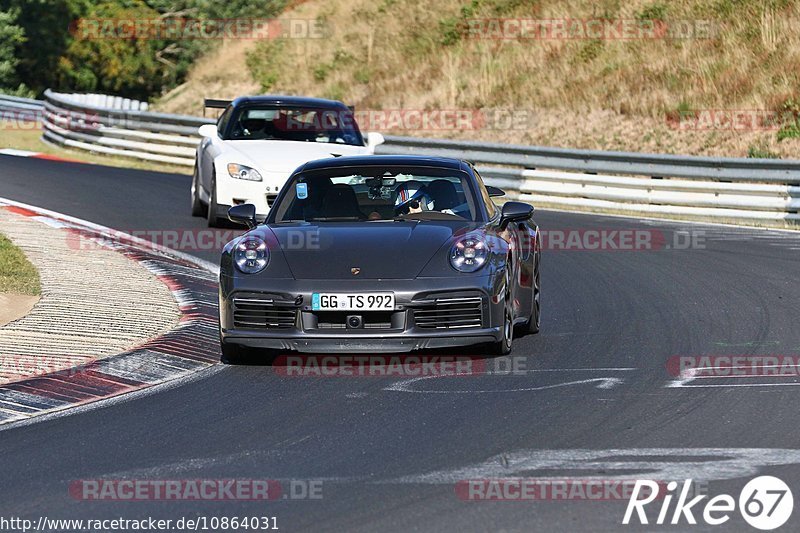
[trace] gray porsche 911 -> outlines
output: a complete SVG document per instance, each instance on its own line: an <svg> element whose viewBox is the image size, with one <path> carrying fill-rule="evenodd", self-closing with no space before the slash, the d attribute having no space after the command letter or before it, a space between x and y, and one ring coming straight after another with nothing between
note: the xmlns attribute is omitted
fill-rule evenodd
<svg viewBox="0 0 800 533"><path fill-rule="evenodd" d="M540 324L540 239L538 227L532 220L533 206L511 200L498 209L491 198L504 195L503 190L485 185L475 168L468 162L452 159L409 156L356 156L311 161L296 169L281 190L264 223L257 221L255 207L246 203L229 209L229 218L250 228L248 232L227 244L222 253L220 277L220 334L223 362L234 363L251 353L265 355L279 349L306 352L399 352L487 343L492 353L509 354L515 329L536 333Z"/></svg>

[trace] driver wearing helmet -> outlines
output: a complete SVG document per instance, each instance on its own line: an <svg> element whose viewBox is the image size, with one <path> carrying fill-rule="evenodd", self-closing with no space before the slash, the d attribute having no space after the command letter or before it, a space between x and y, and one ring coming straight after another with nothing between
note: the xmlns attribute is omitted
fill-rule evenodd
<svg viewBox="0 0 800 533"><path fill-rule="evenodd" d="M410 180L400 184L396 190L395 207L395 215L397 216L423 212L432 210L433 206L433 202L427 193L423 184L415 180Z"/></svg>

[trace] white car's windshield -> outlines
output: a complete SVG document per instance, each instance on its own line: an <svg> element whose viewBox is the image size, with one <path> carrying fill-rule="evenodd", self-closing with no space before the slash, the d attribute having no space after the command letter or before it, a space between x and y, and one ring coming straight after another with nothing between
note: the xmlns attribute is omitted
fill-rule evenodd
<svg viewBox="0 0 800 533"><path fill-rule="evenodd" d="M363 146L363 139L349 110L332 108L318 108L260 105L244 107L235 111L226 137L230 140L283 140L342 144Z"/></svg>

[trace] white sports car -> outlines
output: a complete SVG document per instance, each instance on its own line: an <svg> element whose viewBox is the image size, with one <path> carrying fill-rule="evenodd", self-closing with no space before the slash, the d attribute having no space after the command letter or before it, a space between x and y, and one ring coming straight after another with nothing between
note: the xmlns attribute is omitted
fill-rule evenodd
<svg viewBox="0 0 800 533"><path fill-rule="evenodd" d="M197 149L191 192L192 216L207 216L209 226L214 227L227 220L227 210L233 205L254 204L259 216L265 216L285 181L296 168L308 161L339 156L372 154L376 146L385 142L381 133L369 133L365 140L353 117L352 110L340 102L322 99L284 96L239 97L231 102L217 102L217 107L226 106L215 125L203 125L198 130L203 139Z"/></svg>

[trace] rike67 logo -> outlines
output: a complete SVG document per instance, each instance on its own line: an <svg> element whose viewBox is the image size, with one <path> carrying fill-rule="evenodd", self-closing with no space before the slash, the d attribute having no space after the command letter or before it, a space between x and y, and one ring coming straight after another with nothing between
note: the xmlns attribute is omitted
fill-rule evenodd
<svg viewBox="0 0 800 533"><path fill-rule="evenodd" d="M793 498L791 490L782 480L772 476L760 476L748 482L739 494L738 502L731 495L723 494L712 497L703 506L699 504L709 496L702 494L689 499L691 493L692 479L685 480L679 495L677 492L678 484L675 480L666 484L666 495L659 494L659 486L664 484L649 480L637 480L627 506L622 524L630 524L635 512L639 523L645 525L649 524L645 508L661 496L661 506L655 524L661 525L668 524L675 525L684 523L693 525L697 524L696 512L707 525L722 525L729 521L738 504L738 511L747 523L760 530L773 530L785 524L791 516L793 508ZM671 510L672 502L677 495L676 505Z"/></svg>

